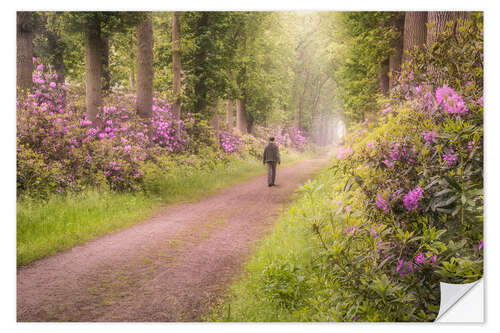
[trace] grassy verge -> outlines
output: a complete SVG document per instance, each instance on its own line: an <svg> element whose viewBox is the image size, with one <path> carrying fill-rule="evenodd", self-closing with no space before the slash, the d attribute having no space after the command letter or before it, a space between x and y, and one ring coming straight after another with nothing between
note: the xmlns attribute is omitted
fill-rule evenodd
<svg viewBox="0 0 500 333"><path fill-rule="evenodd" d="M310 240L316 236L311 233L310 225L304 224L301 219L305 211L311 211L311 203L306 194L301 194L279 219L268 237L262 240L258 248L252 257L245 265L244 272L240 278L232 285L227 293L204 317L204 321L258 322L303 321L314 321L304 309L308 307L304 301L315 292L310 289L304 281L313 268L314 256L318 249L318 243ZM329 175L323 171L315 179L318 183Z"/></svg>
<svg viewBox="0 0 500 333"><path fill-rule="evenodd" d="M17 202L17 265L24 265L78 244L82 244L98 236L127 227L151 217L162 204L189 201L194 201L213 194L222 189L249 179L266 171L259 161L251 160L235 159L229 166L219 165L210 171L181 171L177 174L165 176L158 180L158 194L146 196L142 193L125 193L90 191L63 197L55 196L44 202L21 200ZM312 152L283 155L283 164L287 166L314 156Z"/></svg>
<svg viewBox="0 0 500 333"><path fill-rule="evenodd" d="M317 321L308 309L309 305L307 299L316 293L308 279L313 276L315 257L319 250L319 243L315 240L316 236L311 231L311 225L304 222L304 217L315 210L308 195L304 192L299 195L291 206L283 213L274 226L269 236L262 240L252 257L245 265L243 274L233 284L228 291L204 317L204 321L257 322L284 322ZM316 184L325 182L331 176L325 167L311 182ZM325 198L327 193L321 193Z"/></svg>

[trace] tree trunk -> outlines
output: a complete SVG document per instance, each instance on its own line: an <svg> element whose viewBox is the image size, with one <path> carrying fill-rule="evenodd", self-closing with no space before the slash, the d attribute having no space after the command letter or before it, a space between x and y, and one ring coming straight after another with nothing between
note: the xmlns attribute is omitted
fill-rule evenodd
<svg viewBox="0 0 500 333"><path fill-rule="evenodd" d="M427 26L426 28L427 18L427 12L409 11L405 13L404 32L403 51L403 62L409 61L409 52L413 51L415 47L419 47L423 46L426 42Z"/></svg>
<svg viewBox="0 0 500 333"><path fill-rule="evenodd" d="M152 115L153 91L153 40L152 17L152 13L148 12L144 20L138 25L137 32L137 111L139 116L143 118L150 118Z"/></svg>
<svg viewBox="0 0 500 333"><path fill-rule="evenodd" d="M302 130L303 128L303 115L304 101L306 92L309 82L310 75L308 70L306 70L306 77L303 90L299 99L298 111L297 116L297 125L298 129Z"/></svg>
<svg viewBox="0 0 500 333"><path fill-rule="evenodd" d="M427 13L428 22L427 31L427 37L426 39L427 45L432 45L436 40L438 35L443 32L447 29L447 22L453 22L459 19L466 20L470 19L470 12L446 11L431 11Z"/></svg>
<svg viewBox="0 0 500 333"><path fill-rule="evenodd" d="M136 87L135 76L136 78L134 67L135 66L131 66L130 69L130 79L129 77L130 85L130 89L131 91L135 91Z"/></svg>
<svg viewBox="0 0 500 333"><path fill-rule="evenodd" d="M226 123L230 131L231 130L232 130L234 126L234 111L233 100L229 99L228 99L226 103Z"/></svg>
<svg viewBox="0 0 500 333"><path fill-rule="evenodd" d="M237 130L243 135L248 133L248 125L245 112L244 101L237 98L236 103L236 114Z"/></svg>
<svg viewBox="0 0 500 333"><path fill-rule="evenodd" d="M89 19L85 24L85 51L86 61L85 65L86 83L86 106L88 119L95 123L99 108L102 102L101 90L102 58L102 45L100 24Z"/></svg>
<svg viewBox="0 0 500 333"><path fill-rule="evenodd" d="M133 32L130 36L129 43L129 56L130 64L129 81L129 85L130 91L134 92L136 89L136 74L135 69L136 63L135 46L134 35Z"/></svg>
<svg viewBox="0 0 500 333"><path fill-rule="evenodd" d="M110 82L111 78L109 64L109 36L107 35L103 35L102 38L102 90L105 95L108 95L110 91Z"/></svg>
<svg viewBox="0 0 500 333"><path fill-rule="evenodd" d="M33 46L32 42L33 38L33 33L32 16L31 12L17 12L17 28L16 34L17 54L16 61L17 73L16 84L20 91L21 92L27 92L32 86L33 81L32 77L33 65Z"/></svg>
<svg viewBox="0 0 500 333"><path fill-rule="evenodd" d="M178 123L178 127L176 133L178 138L180 134L181 105L181 44L180 18L181 12L176 11L178 12L174 12L173 18L172 33L172 60L173 82L173 96L174 100L173 111L174 118Z"/></svg>
<svg viewBox="0 0 500 333"><path fill-rule="evenodd" d="M389 58L389 71L390 75L389 84L389 91L397 84L397 72L399 72L401 67L402 56L403 50L403 41L404 21L404 17L401 12L396 12L392 17L390 22L392 29L398 33L398 37L393 40L392 43L393 52L391 54Z"/></svg>
<svg viewBox="0 0 500 333"><path fill-rule="evenodd" d="M389 75L388 77L389 71L389 57L382 62L381 63L381 68L379 74L379 86L381 91L383 95L388 96L389 86Z"/></svg>
<svg viewBox="0 0 500 333"><path fill-rule="evenodd" d="M214 129L217 135L218 135L219 131L219 124L218 109L219 101L217 98L214 105L212 108L212 115L210 119L210 123L211 125Z"/></svg>

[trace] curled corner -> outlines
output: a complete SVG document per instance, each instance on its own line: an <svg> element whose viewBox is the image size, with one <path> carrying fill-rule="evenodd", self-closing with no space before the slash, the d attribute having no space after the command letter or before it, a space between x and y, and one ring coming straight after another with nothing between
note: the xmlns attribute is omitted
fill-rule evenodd
<svg viewBox="0 0 500 333"><path fill-rule="evenodd" d="M441 291L440 308L439 312L434 322L484 322L483 309L484 290L483 287L483 280L482 278L472 283L464 284L452 284L441 282L440 287Z"/></svg>

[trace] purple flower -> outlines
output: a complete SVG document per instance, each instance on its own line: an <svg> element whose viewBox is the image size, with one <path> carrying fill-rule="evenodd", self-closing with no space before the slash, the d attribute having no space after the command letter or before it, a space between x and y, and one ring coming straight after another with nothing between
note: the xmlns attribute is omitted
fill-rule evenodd
<svg viewBox="0 0 500 333"><path fill-rule="evenodd" d="M446 85L442 86L444 87L436 89L436 99L438 103L443 105L444 109L450 114L463 115L468 111L468 109L464 102L462 97L459 95L451 88Z"/></svg>
<svg viewBox="0 0 500 333"><path fill-rule="evenodd" d="M468 141L468 148L469 152L473 152L472 151L474 147L475 143L474 141L470 141L469 143Z"/></svg>
<svg viewBox="0 0 500 333"><path fill-rule="evenodd" d="M394 162L399 160L401 156L400 155L400 147L399 143L397 143L393 145L389 153Z"/></svg>
<svg viewBox="0 0 500 333"><path fill-rule="evenodd" d="M389 105L387 105L385 109L382 110L382 114L386 114L391 112L392 111L392 107Z"/></svg>
<svg viewBox="0 0 500 333"><path fill-rule="evenodd" d="M425 131L423 132L424 140L430 145L432 145L434 142L435 137L436 139L437 134L435 130L431 130L433 131Z"/></svg>
<svg viewBox="0 0 500 333"><path fill-rule="evenodd" d="M394 166L394 162L390 161L387 159L386 159L382 162L389 168L390 168Z"/></svg>
<svg viewBox="0 0 500 333"><path fill-rule="evenodd" d="M39 64L36 69L38 71L42 71L44 67L44 65L43 64Z"/></svg>
<svg viewBox="0 0 500 333"><path fill-rule="evenodd" d="M396 268L396 272L399 272L403 266L404 262L404 260L399 260L399 262Z"/></svg>
<svg viewBox="0 0 500 333"><path fill-rule="evenodd" d="M374 143L375 142L371 141L367 143L367 148L372 148L374 145Z"/></svg>
<svg viewBox="0 0 500 333"><path fill-rule="evenodd" d="M339 150L337 157L337 158L342 159L343 159L352 155L353 151L352 151L351 147L346 147L348 148L341 147Z"/></svg>
<svg viewBox="0 0 500 333"><path fill-rule="evenodd" d="M457 163L458 162L458 158L454 153L454 152L453 148L450 147L449 149L450 153L448 154L443 154L443 161L444 159L449 167L450 167Z"/></svg>
<svg viewBox="0 0 500 333"><path fill-rule="evenodd" d="M414 259L415 264L418 264L419 265L426 262L426 260L423 253L421 251Z"/></svg>
<svg viewBox="0 0 500 333"><path fill-rule="evenodd" d="M423 191L420 186L417 186L414 190L410 190L403 198L403 202L405 207L408 211L413 211L417 209L418 207L418 202L421 197L422 197L423 193Z"/></svg>
<svg viewBox="0 0 500 333"><path fill-rule="evenodd" d="M482 249L484 244L484 240L482 239L478 247L478 250L481 250Z"/></svg>
<svg viewBox="0 0 500 333"><path fill-rule="evenodd" d="M377 194L376 199L376 206L380 208L385 212L387 212L389 209L387 200L383 198L380 194Z"/></svg>
<svg viewBox="0 0 500 333"><path fill-rule="evenodd" d="M360 229L356 226L352 226L354 227L349 227L344 229L344 233L350 233L354 234L355 232L359 230Z"/></svg>
<svg viewBox="0 0 500 333"><path fill-rule="evenodd" d="M54 82L52 82L49 84L51 88L54 88L58 85Z"/></svg>
<svg viewBox="0 0 500 333"><path fill-rule="evenodd" d="M372 225L370 228L370 231L374 237L376 237L378 233L377 232L373 227Z"/></svg>

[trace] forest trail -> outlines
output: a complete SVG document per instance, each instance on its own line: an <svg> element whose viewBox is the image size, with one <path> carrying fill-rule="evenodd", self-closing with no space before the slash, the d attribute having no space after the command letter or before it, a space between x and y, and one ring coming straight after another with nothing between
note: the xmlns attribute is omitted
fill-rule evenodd
<svg viewBox="0 0 500 333"><path fill-rule="evenodd" d="M19 268L17 272L17 321L91 321L103 322L120 321L137 322L198 321L203 313L242 270L243 264L249 257L257 242L267 234L281 212L290 203L297 188L313 176L328 160L331 155L323 154L312 159L284 168L277 167L277 187L268 187L265 174L240 184L232 186L211 197L196 202L165 206L160 213L147 221L117 232L102 236L85 244Z"/></svg>

